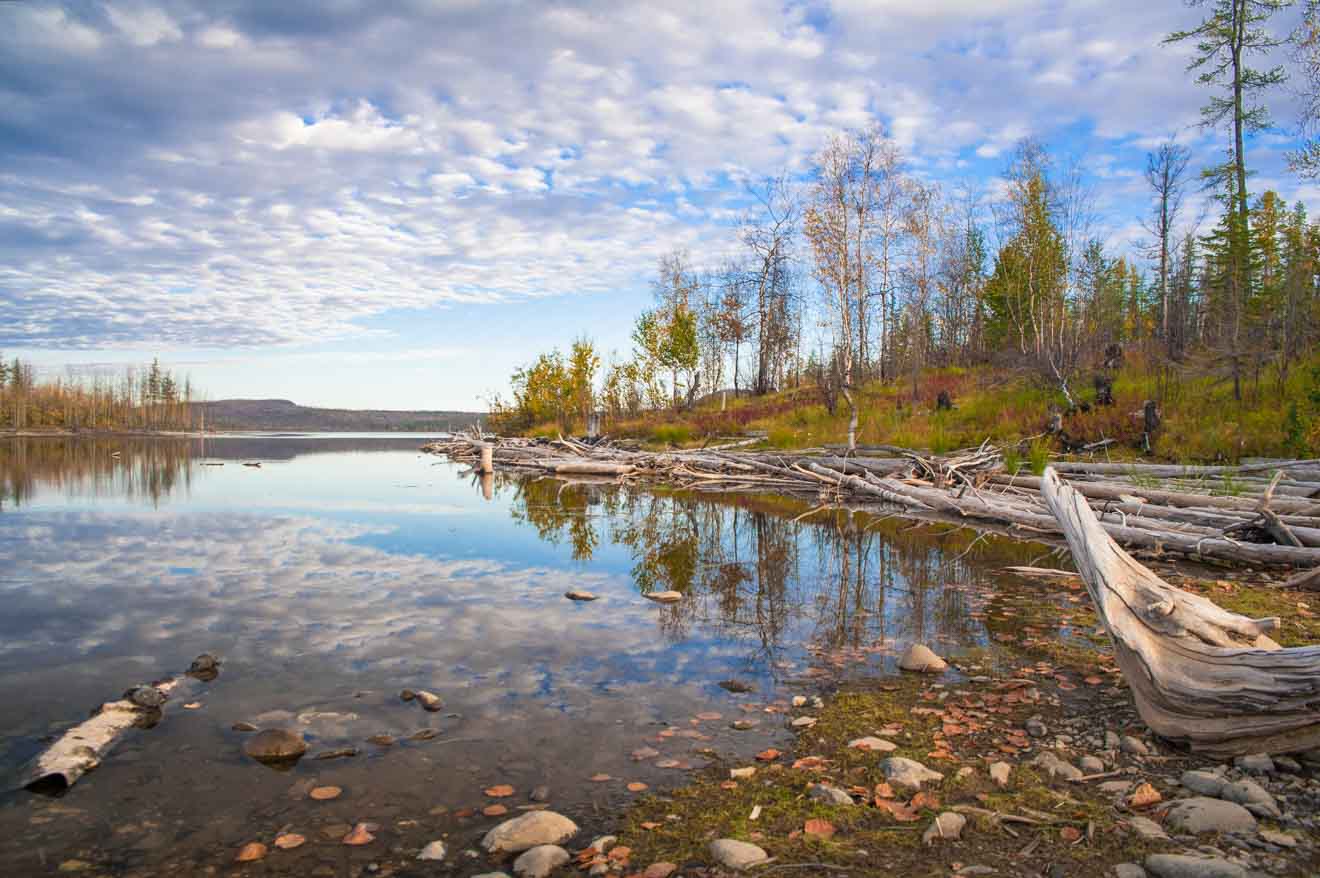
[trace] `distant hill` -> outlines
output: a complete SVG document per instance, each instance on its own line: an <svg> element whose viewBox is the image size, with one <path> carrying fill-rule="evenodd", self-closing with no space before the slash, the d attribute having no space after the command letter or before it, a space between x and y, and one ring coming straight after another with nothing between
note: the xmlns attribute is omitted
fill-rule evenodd
<svg viewBox="0 0 1320 878"><path fill-rule="evenodd" d="M306 407L284 399L229 399L196 404L205 413L205 424L208 429L229 430L350 431L409 431L426 432L463 428L485 417L485 413L453 411L425 411L355 410Z"/></svg>

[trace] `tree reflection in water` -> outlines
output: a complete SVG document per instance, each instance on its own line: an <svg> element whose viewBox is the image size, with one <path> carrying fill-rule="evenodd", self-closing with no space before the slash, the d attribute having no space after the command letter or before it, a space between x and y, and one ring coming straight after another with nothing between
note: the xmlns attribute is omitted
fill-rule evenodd
<svg viewBox="0 0 1320 878"><path fill-rule="evenodd" d="M39 488L57 490L66 497L130 498L157 506L173 492L181 490L186 494L191 484L194 441L183 438L106 436L86 437L13 438L0 440L0 510L7 505L20 506L31 501Z"/></svg>
<svg viewBox="0 0 1320 878"><path fill-rule="evenodd" d="M663 590L681 591L688 599L661 608L658 621L665 637L681 641L697 624L749 645L749 663L775 662L790 628L803 625L802 633L816 650L894 651L913 640L950 646L984 643L985 629L975 617L975 595L991 586L990 574L1001 565L1024 562L1040 550L1005 539L977 539L970 530L845 510L823 510L803 515L806 505L775 496L659 492L607 481L587 483L543 479L504 482L513 493L512 516L534 527L541 538L552 543L570 543L575 560L587 563L603 544L626 548L633 560L631 577L640 594Z"/></svg>

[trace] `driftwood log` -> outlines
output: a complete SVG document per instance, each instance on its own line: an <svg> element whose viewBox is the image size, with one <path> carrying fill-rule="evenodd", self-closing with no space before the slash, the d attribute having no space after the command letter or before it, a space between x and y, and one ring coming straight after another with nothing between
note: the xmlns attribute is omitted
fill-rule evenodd
<svg viewBox="0 0 1320 878"><path fill-rule="evenodd" d="M208 681L218 676L218 662L210 655L204 654L195 659L187 673L131 689L122 698L102 704L90 718L65 732L50 746L29 763L20 774L19 786L33 792L57 794L66 790L85 774L95 769L129 730L136 728L151 728L160 721L165 702L173 695L179 695L192 680Z"/></svg>
<svg viewBox="0 0 1320 878"><path fill-rule="evenodd" d="M1080 574L1114 644L1117 659L1143 720L1160 736L1217 758L1261 752L1278 753L1306 751L1320 747L1320 646L1281 649L1268 635L1280 625L1277 618L1250 619L1224 610L1208 600L1171 587L1111 540L1083 495L1064 483L1051 468L1040 481L1043 497L1060 524Z"/></svg>

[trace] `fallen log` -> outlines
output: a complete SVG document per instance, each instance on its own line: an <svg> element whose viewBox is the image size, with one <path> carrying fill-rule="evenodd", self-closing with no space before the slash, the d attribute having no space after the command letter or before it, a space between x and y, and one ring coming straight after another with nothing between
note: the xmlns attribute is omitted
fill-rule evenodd
<svg viewBox="0 0 1320 878"><path fill-rule="evenodd" d="M1251 619L1224 610L1207 599L1173 588L1125 552L1108 536L1084 497L1049 468L1041 480L1041 493L1061 526L1075 562L1102 621L1114 643L1117 662L1133 694L1140 716L1156 734L1218 758L1261 752L1278 753L1305 751L1320 747L1320 646L1283 649L1267 635L1279 626L1278 618Z"/></svg>
<svg viewBox="0 0 1320 878"><path fill-rule="evenodd" d="M165 702L173 695L179 694L191 680L209 681L218 675L218 663L211 655L203 654L194 660L187 673L131 689L120 699L102 704L90 718L65 732L49 747L38 755L20 774L19 787L42 794L59 794L66 790L85 774L95 769L125 734L132 728L151 728L161 720Z"/></svg>

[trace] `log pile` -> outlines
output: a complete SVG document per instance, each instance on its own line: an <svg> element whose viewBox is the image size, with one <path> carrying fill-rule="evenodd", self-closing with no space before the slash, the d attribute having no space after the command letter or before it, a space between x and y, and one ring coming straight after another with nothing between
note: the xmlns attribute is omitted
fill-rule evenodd
<svg viewBox="0 0 1320 878"><path fill-rule="evenodd" d="M474 434L455 436L424 445L423 450L479 467L484 449L497 469L563 479L661 483L700 492L771 492L803 497L823 505L899 508L907 515L957 521L985 529L1005 530L1030 539L1060 539L1065 531L1041 495L1042 478L1006 472L1002 451L989 444L944 455L886 448L881 456L863 456L819 448L789 453L746 450L757 439L686 450L648 451L621 442L482 437ZM1320 460L1274 462L1234 467L1194 467L1113 463L1059 462L1054 464L1094 511L1099 527L1119 544L1152 557L1173 557L1235 565L1320 568ZM1320 588L1320 575L1304 580Z"/></svg>

